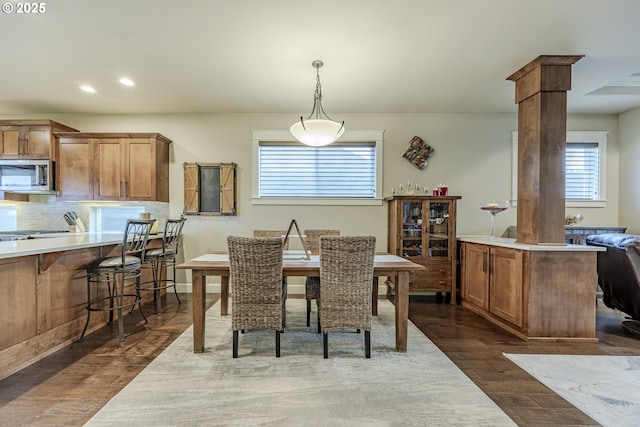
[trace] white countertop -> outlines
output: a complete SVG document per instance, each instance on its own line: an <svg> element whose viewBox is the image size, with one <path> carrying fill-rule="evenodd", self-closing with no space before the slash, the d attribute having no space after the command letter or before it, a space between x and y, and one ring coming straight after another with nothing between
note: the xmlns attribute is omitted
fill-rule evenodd
<svg viewBox="0 0 640 427"><path fill-rule="evenodd" d="M534 245L517 243L513 238L507 238L484 236L458 236L457 240L464 242L475 243L530 251L555 251L564 252L568 251L575 252L583 252L604 251L606 248L596 246L578 245L568 244L564 245Z"/></svg>
<svg viewBox="0 0 640 427"><path fill-rule="evenodd" d="M4 259L17 257L72 250L122 243L123 233L64 233L59 237L46 237L31 239L0 242L0 259ZM149 239L158 238L162 238L161 234L157 235L150 235Z"/></svg>

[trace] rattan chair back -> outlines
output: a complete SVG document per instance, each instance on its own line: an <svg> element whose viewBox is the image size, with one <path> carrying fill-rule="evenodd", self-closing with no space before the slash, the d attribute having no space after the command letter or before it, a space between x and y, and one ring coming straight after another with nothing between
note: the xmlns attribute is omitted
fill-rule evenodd
<svg viewBox="0 0 640 427"><path fill-rule="evenodd" d="M229 236L227 240L229 255L231 295L232 299L232 330L234 334L234 357L237 357L237 332L249 330L276 330L276 355L279 355L279 334L283 327L284 294L283 289L283 240L279 237L251 237Z"/></svg>
<svg viewBox="0 0 640 427"><path fill-rule="evenodd" d="M319 312L322 332L340 328L354 328L369 331L371 327L371 298L376 238L372 236L322 236L320 240L320 269L321 287Z"/></svg>
<svg viewBox="0 0 640 427"><path fill-rule="evenodd" d="M308 250L309 250L314 254L319 254L320 248L320 236L335 236L340 235L340 230L334 229L304 229L305 242Z"/></svg>
<svg viewBox="0 0 640 427"><path fill-rule="evenodd" d="M253 233L253 237L277 237L283 239L287 232L287 230L254 230ZM285 250L289 249L289 244L288 240L286 244L284 247Z"/></svg>

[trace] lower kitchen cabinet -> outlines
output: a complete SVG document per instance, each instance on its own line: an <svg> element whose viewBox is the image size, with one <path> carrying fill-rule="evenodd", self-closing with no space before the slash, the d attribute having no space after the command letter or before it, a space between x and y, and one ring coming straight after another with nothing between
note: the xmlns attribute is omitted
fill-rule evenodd
<svg viewBox="0 0 640 427"><path fill-rule="evenodd" d="M462 241L461 246L461 302L464 307L478 314L498 326L525 340L560 340L595 341L595 311L597 278L595 252L567 247L535 247L531 245L516 245L484 244Z"/></svg>

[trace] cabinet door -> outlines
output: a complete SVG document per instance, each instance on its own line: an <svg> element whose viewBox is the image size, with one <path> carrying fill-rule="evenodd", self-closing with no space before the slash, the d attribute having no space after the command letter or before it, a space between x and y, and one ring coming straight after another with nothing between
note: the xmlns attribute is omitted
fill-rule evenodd
<svg viewBox="0 0 640 427"><path fill-rule="evenodd" d="M28 126L24 128L25 140L24 155L30 158L43 159L47 159L51 158L51 128L48 126Z"/></svg>
<svg viewBox="0 0 640 427"><path fill-rule="evenodd" d="M93 152L91 141L87 138L62 138L59 140L58 155L58 160L56 163L56 189L60 197L66 199L85 200L89 200L93 199Z"/></svg>
<svg viewBox="0 0 640 427"><path fill-rule="evenodd" d="M401 252L400 256L407 258L425 259L425 255L423 251L423 235L424 207L427 203L419 199L410 199L401 201L402 223L400 241Z"/></svg>
<svg viewBox="0 0 640 427"><path fill-rule="evenodd" d="M447 201L433 201L426 203L425 211L425 246L427 249L425 254L428 258L444 260L450 260L452 255L451 250L450 216L451 202Z"/></svg>
<svg viewBox="0 0 640 427"><path fill-rule="evenodd" d="M155 200L156 190L156 144L154 140L147 138L129 138L124 141L124 155L125 167L123 181L124 194L123 196L126 200L149 201Z"/></svg>
<svg viewBox="0 0 640 427"><path fill-rule="evenodd" d="M0 156L4 158L51 159L51 128L48 126L16 126L2 126L0 133Z"/></svg>
<svg viewBox="0 0 640 427"><path fill-rule="evenodd" d="M0 155L4 158L17 158L22 150L22 126L2 126L0 129Z"/></svg>
<svg viewBox="0 0 640 427"><path fill-rule="evenodd" d="M489 250L488 246L465 243L463 255L464 256L463 267L463 287L462 291L464 299L486 310L489 310Z"/></svg>
<svg viewBox="0 0 640 427"><path fill-rule="evenodd" d="M124 199L124 156L123 141L118 138L93 139L95 153L94 166L94 176L93 181L94 189L93 193L96 200L120 200Z"/></svg>
<svg viewBox="0 0 640 427"><path fill-rule="evenodd" d="M489 311L495 315L520 327L523 327L523 259L524 255L523 251L505 248L493 247L490 252L491 256L490 283L491 283L490 300L490 306Z"/></svg>

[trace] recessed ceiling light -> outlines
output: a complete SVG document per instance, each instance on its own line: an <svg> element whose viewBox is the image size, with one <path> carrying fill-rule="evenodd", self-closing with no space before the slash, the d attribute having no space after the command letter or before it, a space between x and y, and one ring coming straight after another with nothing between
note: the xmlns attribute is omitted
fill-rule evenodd
<svg viewBox="0 0 640 427"><path fill-rule="evenodd" d="M129 87L134 86L135 86L135 84L131 79L127 78L120 78L119 81L122 85L129 86Z"/></svg>
<svg viewBox="0 0 640 427"><path fill-rule="evenodd" d="M88 93L94 93L97 91L92 87L87 85L83 85L79 88L83 91L84 91Z"/></svg>

